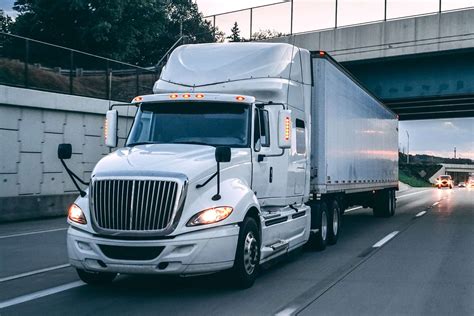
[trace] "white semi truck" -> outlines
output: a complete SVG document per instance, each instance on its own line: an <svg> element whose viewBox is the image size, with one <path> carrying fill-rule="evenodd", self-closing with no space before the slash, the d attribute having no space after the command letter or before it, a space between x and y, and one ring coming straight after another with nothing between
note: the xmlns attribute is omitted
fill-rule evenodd
<svg viewBox="0 0 474 316"><path fill-rule="evenodd" d="M119 273L139 273L189 275L229 270L237 285L247 287L253 284L261 264L306 244L320 250L337 242L345 209L354 205L370 206L376 216L389 217L394 215L398 182L398 117L360 85L347 71L324 52L312 52L287 44L257 43L188 45L181 46L173 52L154 87L154 95L137 96L132 102L137 112L125 145L100 160L94 169L87 188L69 209L68 251L70 262L76 268L81 279L88 283L110 282ZM117 147L117 106L112 106L106 121L106 145ZM71 146L63 143L57 150L61 161L70 157Z"/></svg>

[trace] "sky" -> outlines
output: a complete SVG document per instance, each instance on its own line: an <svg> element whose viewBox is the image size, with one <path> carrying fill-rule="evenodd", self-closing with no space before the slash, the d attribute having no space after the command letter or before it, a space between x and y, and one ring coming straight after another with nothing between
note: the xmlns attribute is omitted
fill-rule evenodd
<svg viewBox="0 0 474 316"><path fill-rule="evenodd" d="M430 120L418 121L402 121L399 125L399 146L401 151L406 151L407 145L407 130L410 136L410 154L428 154L445 157L454 157L454 147L457 147L457 157L474 159L474 118L463 119ZM294 12L298 19L294 26L295 32L332 26L334 13L334 0L294 0ZM338 20L340 25L380 19L383 15L383 0L338 0L339 12ZM289 3L282 3L278 5L254 10L253 15L253 30L264 29L275 29L282 32L287 31L289 22L288 15ZM262 5L278 2L277 0L196 0L200 10L205 16ZM388 18L393 17L431 12L438 9L439 0L387 0L388 6ZM216 17L216 21L222 30L227 31L237 19L243 35L250 32L250 17L248 11ZM468 6L474 6L474 0L443 0L443 10L455 9ZM0 0L0 8L11 15L13 11L11 10L14 0Z"/></svg>

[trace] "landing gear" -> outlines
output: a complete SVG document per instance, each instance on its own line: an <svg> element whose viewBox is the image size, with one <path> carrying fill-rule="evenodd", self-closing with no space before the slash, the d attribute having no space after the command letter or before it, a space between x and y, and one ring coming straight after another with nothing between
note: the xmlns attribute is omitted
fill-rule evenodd
<svg viewBox="0 0 474 316"><path fill-rule="evenodd" d="M329 245L333 245L336 244L340 233L341 223L341 209L339 204L337 200L335 200L330 203L329 212L329 217L330 219L328 229L328 239L327 241Z"/></svg>
<svg viewBox="0 0 474 316"><path fill-rule="evenodd" d="M380 190L375 193L373 211L374 216L379 217L390 217L395 215L396 203L395 190L390 189L388 190Z"/></svg>
<svg viewBox="0 0 474 316"><path fill-rule="evenodd" d="M323 201L316 201L310 205L311 209L311 229L312 231L308 243L309 247L320 252L326 248L328 241L328 224L333 222L329 220L327 204Z"/></svg>

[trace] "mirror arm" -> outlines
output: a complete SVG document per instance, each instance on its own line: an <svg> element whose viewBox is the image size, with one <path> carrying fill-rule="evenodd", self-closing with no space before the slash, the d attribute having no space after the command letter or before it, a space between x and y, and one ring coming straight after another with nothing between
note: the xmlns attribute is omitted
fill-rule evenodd
<svg viewBox="0 0 474 316"><path fill-rule="evenodd" d="M85 197L86 196L86 192L81 189L78 184L77 181L85 185L87 185L90 183L87 183L82 180L73 172L69 169L63 159L60 159L61 162L71 179L75 186L79 192L81 197Z"/></svg>
<svg viewBox="0 0 474 316"><path fill-rule="evenodd" d="M216 201L221 199L220 192L220 162L217 162L217 173L216 171L217 177L217 192L212 198L213 201Z"/></svg>
<svg viewBox="0 0 474 316"><path fill-rule="evenodd" d="M213 178L217 176L218 172L215 172L212 176L208 178L205 182L201 184L197 184L196 187L196 189L198 189L203 187L207 185Z"/></svg>

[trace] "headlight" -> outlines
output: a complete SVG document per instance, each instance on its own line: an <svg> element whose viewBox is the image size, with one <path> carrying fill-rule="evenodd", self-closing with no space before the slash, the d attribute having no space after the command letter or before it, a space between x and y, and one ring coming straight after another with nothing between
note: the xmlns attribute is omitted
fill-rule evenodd
<svg viewBox="0 0 474 316"><path fill-rule="evenodd" d="M234 208L227 206L222 206L220 207L216 207L201 211L192 217L188 222L186 226L190 227L191 226L203 225L208 224L215 223L223 220L227 218L232 212Z"/></svg>
<svg viewBox="0 0 474 316"><path fill-rule="evenodd" d="M68 218L73 222L80 224L87 224L87 222L83 212L80 207L75 204L72 204L69 209L68 214Z"/></svg>

